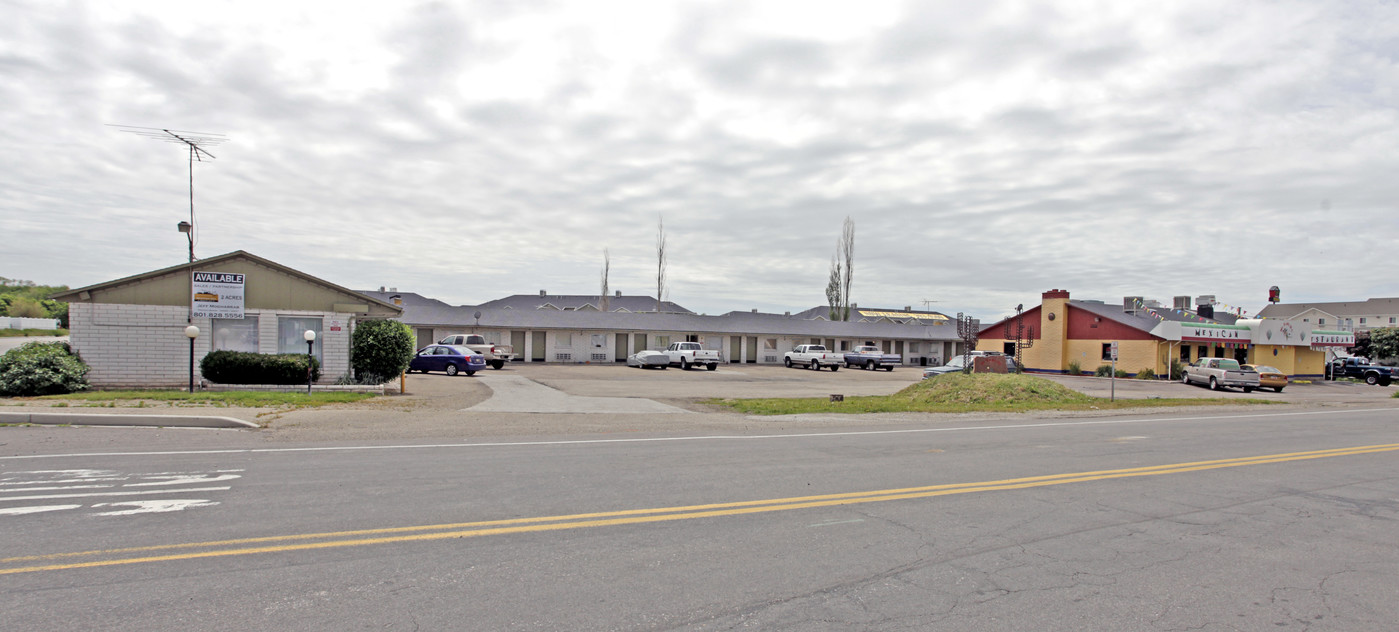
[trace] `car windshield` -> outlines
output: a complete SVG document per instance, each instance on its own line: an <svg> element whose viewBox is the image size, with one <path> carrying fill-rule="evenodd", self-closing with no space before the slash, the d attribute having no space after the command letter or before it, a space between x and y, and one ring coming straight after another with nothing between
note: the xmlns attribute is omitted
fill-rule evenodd
<svg viewBox="0 0 1399 632"><path fill-rule="evenodd" d="M1281 371L1274 367L1263 365L1258 365L1253 367L1256 372L1263 373L1281 373Z"/></svg>

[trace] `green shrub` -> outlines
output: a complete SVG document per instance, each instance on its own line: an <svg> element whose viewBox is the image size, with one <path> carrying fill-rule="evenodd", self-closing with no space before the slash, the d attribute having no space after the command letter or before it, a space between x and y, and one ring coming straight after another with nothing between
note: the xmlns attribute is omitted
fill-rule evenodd
<svg viewBox="0 0 1399 632"><path fill-rule="evenodd" d="M351 363L357 383L380 384L404 371L413 357L416 343L411 328L404 323L388 320L367 320L357 324L351 338Z"/></svg>
<svg viewBox="0 0 1399 632"><path fill-rule="evenodd" d="M1109 365L1099 365L1095 370L1094 375L1097 377L1108 377L1112 376L1112 367Z"/></svg>
<svg viewBox="0 0 1399 632"><path fill-rule="evenodd" d="M1171 363L1169 376L1171 380L1177 380L1181 379L1184 372L1184 366L1181 361L1173 359Z"/></svg>
<svg viewBox="0 0 1399 632"><path fill-rule="evenodd" d="M1124 370L1118 368L1113 374L1115 378L1121 379L1130 377L1130 374Z"/></svg>
<svg viewBox="0 0 1399 632"><path fill-rule="evenodd" d="M1067 365L1067 373L1074 376L1081 375L1082 371L1080 363L1077 361L1070 361Z"/></svg>
<svg viewBox="0 0 1399 632"><path fill-rule="evenodd" d="M67 343L59 342L45 343L31 342L9 351L0 357L0 396L36 396L68 393L87 389L89 385L85 377L90 368L75 355Z"/></svg>
<svg viewBox="0 0 1399 632"><path fill-rule="evenodd" d="M1156 379L1156 375L1152 368L1142 368L1136 375L1136 379L1147 380Z"/></svg>
<svg viewBox="0 0 1399 632"><path fill-rule="evenodd" d="M320 363L315 357L304 354L264 354L221 350L208 353L200 362L202 376L211 382L225 384L303 384L307 382L308 359L312 372L312 382L320 379Z"/></svg>

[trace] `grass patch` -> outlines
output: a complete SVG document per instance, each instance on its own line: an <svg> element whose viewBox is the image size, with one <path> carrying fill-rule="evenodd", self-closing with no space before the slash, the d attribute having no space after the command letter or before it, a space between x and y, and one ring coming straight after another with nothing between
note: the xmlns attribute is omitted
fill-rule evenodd
<svg viewBox="0 0 1399 632"><path fill-rule="evenodd" d="M7 329L0 329L0 337L58 337L70 335L68 329L59 329L55 330L47 329Z"/></svg>
<svg viewBox="0 0 1399 632"><path fill-rule="evenodd" d="M357 402L377 396L369 393L341 392L314 392L309 395L304 392L264 392L250 391L198 392L192 393L174 390L115 390L111 391L87 391L76 393L28 398L13 398L13 401L43 401L58 400L53 406L114 407L150 407L157 406L263 408L296 408L315 407L332 404Z"/></svg>
<svg viewBox="0 0 1399 632"><path fill-rule="evenodd" d="M1211 398L1110 400L1088 396L1046 379L1018 374L966 374L954 373L916 383L892 395L846 397L844 402L831 402L822 398L712 399L705 403L751 414L768 415L839 412L844 413L911 412L957 413L970 412L1023 412L1043 410L1084 410L1239 404L1244 403L1274 403L1268 400Z"/></svg>

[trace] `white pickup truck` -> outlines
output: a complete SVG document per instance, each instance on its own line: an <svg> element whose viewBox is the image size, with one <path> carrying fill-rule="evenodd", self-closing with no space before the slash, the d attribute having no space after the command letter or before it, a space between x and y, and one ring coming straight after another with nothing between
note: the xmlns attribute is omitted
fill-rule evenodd
<svg viewBox="0 0 1399 632"><path fill-rule="evenodd" d="M1245 393L1250 393L1260 386L1260 376L1256 371L1243 368L1236 360L1227 358L1202 358L1184 368L1182 375L1182 383L1186 384L1199 383L1215 390L1225 387L1241 388Z"/></svg>
<svg viewBox="0 0 1399 632"><path fill-rule="evenodd" d="M784 365L789 368L795 366L799 366L818 371L823 368L830 368L833 372L837 371L844 362L844 354L828 351L823 345L815 344L799 345L784 355Z"/></svg>
<svg viewBox="0 0 1399 632"><path fill-rule="evenodd" d="M513 345L495 344L487 342L484 336L476 334L456 334L449 335L438 341L438 344L464 346L485 356L486 364L497 370L502 369L506 363L514 359Z"/></svg>
<svg viewBox="0 0 1399 632"><path fill-rule="evenodd" d="M699 342L676 342L671 344L663 351L669 359L669 366L678 366L684 370L688 370L692 367L702 365L709 371L716 370L721 360L718 350L704 350Z"/></svg>

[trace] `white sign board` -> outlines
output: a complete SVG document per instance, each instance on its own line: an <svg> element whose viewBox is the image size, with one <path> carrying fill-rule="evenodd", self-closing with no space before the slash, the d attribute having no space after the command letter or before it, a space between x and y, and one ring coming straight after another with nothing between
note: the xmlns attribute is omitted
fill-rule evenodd
<svg viewBox="0 0 1399 632"><path fill-rule="evenodd" d="M1119 345L1118 341L1112 341L1110 347L1110 356L1111 360L1115 361L1119 359Z"/></svg>
<svg viewBox="0 0 1399 632"><path fill-rule="evenodd" d="M245 274L194 271L193 276L191 304L193 317L207 318L244 319L244 302Z"/></svg>

